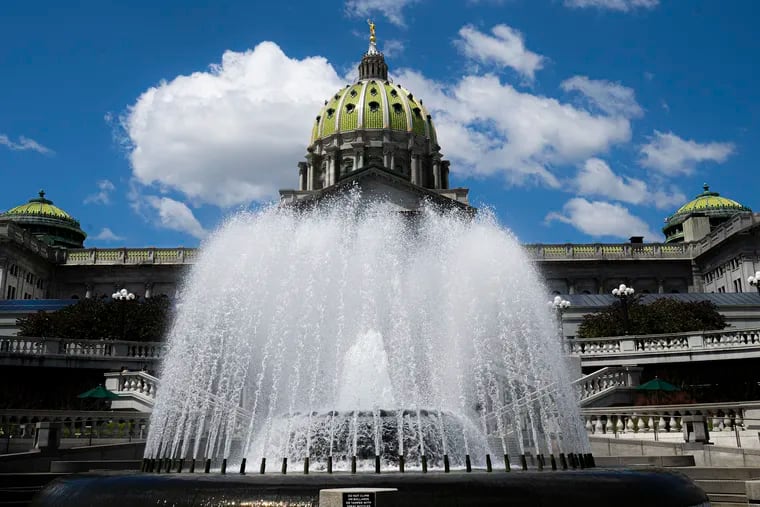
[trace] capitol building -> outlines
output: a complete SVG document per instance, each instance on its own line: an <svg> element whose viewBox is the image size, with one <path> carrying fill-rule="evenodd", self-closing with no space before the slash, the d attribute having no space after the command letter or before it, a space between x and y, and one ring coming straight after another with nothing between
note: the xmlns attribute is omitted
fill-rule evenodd
<svg viewBox="0 0 760 507"><path fill-rule="evenodd" d="M359 78L327 99L314 120L304 160L297 163L297 188L280 192L283 205L307 206L356 186L365 198L381 197L402 212L413 214L424 202L474 213L468 202L468 188L450 188L450 164L442 155L433 121L422 99L388 77L388 66L373 39L359 66ZM549 292L574 297L573 304L589 308L605 303L592 295L607 295L622 282L635 287L638 292L655 294L722 293L756 293L756 288L748 285L747 278L760 269L760 216L744 205L722 195L705 185L702 192L673 212L666 220L661 243L644 243L641 237L631 237L627 243L536 244L524 245L543 273ZM7 211L0 213L0 300L65 300L104 297L123 287L143 299L158 295L174 296L185 269L194 263L197 251L191 248L87 248L86 233L75 219L42 192L24 204L0 203Z"/></svg>

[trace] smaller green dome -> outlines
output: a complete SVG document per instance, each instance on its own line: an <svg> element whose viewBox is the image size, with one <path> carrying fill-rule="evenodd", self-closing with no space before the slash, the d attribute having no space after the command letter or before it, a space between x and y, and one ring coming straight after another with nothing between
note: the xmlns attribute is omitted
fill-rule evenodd
<svg viewBox="0 0 760 507"><path fill-rule="evenodd" d="M39 197L31 199L25 204L15 207L4 213L5 216L16 215L34 215L45 216L69 220L78 224L78 222L66 212L53 204L53 202L45 198L45 194L44 190L39 190Z"/></svg>
<svg viewBox="0 0 760 507"><path fill-rule="evenodd" d="M736 201L722 196L717 192L710 191L709 186L704 184L702 193L698 194L694 199L681 206L674 214L666 218L663 230L666 237L666 243L684 241L683 222L693 216L701 216L709 218L711 229L739 213L751 212L752 210Z"/></svg>
<svg viewBox="0 0 760 507"><path fill-rule="evenodd" d="M673 216L684 214L714 210L724 210L751 211L751 209L742 205L736 201L722 196L718 193L709 191L709 185L703 184L704 191L691 201L680 207Z"/></svg>
<svg viewBox="0 0 760 507"><path fill-rule="evenodd" d="M27 230L37 238L51 245L70 248L82 248L87 235L80 227L79 222L65 211L54 205L52 201L45 198L45 191L40 189L39 196L31 199L26 203L15 207L0 215L0 218L10 220Z"/></svg>

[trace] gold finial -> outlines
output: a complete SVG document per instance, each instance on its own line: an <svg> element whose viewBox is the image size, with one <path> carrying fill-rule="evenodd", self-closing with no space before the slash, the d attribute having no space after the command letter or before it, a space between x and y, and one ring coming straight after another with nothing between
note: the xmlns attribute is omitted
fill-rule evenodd
<svg viewBox="0 0 760 507"><path fill-rule="evenodd" d="M368 19L367 22L369 26L370 32L370 43L374 45L376 42L376 40L375 23Z"/></svg>

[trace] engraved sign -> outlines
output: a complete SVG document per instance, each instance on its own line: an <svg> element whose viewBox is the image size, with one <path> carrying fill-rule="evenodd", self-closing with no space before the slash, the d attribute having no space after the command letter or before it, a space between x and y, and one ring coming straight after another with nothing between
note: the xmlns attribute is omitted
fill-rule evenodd
<svg viewBox="0 0 760 507"><path fill-rule="evenodd" d="M375 507L375 492L345 492L343 495L343 507Z"/></svg>

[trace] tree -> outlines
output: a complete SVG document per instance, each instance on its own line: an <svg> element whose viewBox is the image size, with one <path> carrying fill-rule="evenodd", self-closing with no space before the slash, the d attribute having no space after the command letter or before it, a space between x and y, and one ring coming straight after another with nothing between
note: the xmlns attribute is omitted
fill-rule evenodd
<svg viewBox="0 0 760 507"><path fill-rule="evenodd" d="M719 313L715 304L710 301L685 302L667 297L659 298L647 304L642 304L640 298L633 298L627 300L628 314L628 334L659 334L723 329L728 326L725 317ZM587 338L625 335L626 331L624 324L623 305L620 301L616 301L601 312L585 315L578 329L578 338Z"/></svg>
<svg viewBox="0 0 760 507"><path fill-rule="evenodd" d="M71 339L123 339L133 341L160 341L166 333L171 319L171 301L165 295L142 300L124 301L114 301L106 298L81 300L75 304L50 313L41 311L18 319L19 336L51 337Z"/></svg>

